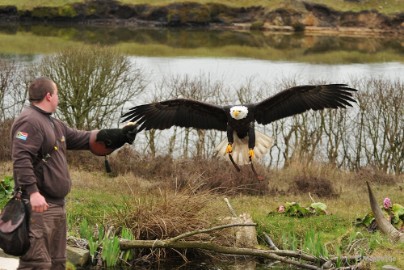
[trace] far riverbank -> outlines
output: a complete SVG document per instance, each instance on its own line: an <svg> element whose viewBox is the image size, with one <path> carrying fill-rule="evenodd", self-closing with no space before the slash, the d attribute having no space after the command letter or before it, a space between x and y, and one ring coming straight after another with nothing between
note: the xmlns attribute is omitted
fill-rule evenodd
<svg viewBox="0 0 404 270"><path fill-rule="evenodd" d="M87 24L101 24L150 27L191 27L270 31L293 32L302 32L326 34L360 35L364 36L373 35L396 35L400 36L404 34L404 11L393 15L383 14L375 10L364 10L356 12L350 11L338 11L324 5L303 1L286 1L274 10L263 6L233 7L215 3L204 4L193 2L181 2L162 5L138 4L125 4L115 1L87 1L82 3L67 4L62 6L40 6L30 9L20 9L16 6L10 5L0 6L0 23L5 24L9 23L28 24L66 23Z"/></svg>

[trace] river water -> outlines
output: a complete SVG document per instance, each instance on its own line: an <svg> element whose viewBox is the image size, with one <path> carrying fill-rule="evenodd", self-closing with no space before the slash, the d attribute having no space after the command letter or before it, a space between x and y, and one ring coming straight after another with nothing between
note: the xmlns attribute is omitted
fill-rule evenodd
<svg viewBox="0 0 404 270"><path fill-rule="evenodd" d="M117 49L141 62L147 70L152 69L163 74L174 73L199 75L200 72L234 77L239 79L259 74L262 78L298 76L303 80L317 79L332 80L344 80L353 75L400 77L404 69L404 37L367 37L303 35L293 35L289 33L267 33L243 31L227 31L192 29L143 29L119 27L69 26L41 25L9 26L0 25L0 57L15 58L21 61L33 61L38 56L57 52L67 47L78 47L84 45L100 44Z"/></svg>
<svg viewBox="0 0 404 270"><path fill-rule="evenodd" d="M222 81L231 87L236 88L252 78L257 83L279 82L283 80L292 79L300 83L308 83L314 81L323 81L331 83L348 83L353 80L360 78L380 77L393 80L401 79L404 74L404 63L398 62L370 63L330 64L300 63L302 62L261 60L245 58L214 58L210 57L202 58L180 57L144 57L134 56L132 60L152 73L157 81L165 77L182 76L187 75L191 77L198 77L202 75L207 75L214 81Z"/></svg>
<svg viewBox="0 0 404 270"><path fill-rule="evenodd" d="M267 33L244 31L227 31L196 29L142 29L126 27L51 25L0 25L0 58L14 59L23 62L34 62L43 55L53 54L67 47L79 47L83 45L103 44L119 50L126 54L149 74L149 83L153 84L173 76L187 76L191 78L203 75L209 77L211 81L220 81L231 88L236 89L248 82L253 82L257 85L293 80L297 85L318 81L329 83L348 83L359 78L373 78L378 77L395 80L402 80L404 72L404 37L357 37L338 35L327 36L311 35L295 35L288 33Z"/></svg>

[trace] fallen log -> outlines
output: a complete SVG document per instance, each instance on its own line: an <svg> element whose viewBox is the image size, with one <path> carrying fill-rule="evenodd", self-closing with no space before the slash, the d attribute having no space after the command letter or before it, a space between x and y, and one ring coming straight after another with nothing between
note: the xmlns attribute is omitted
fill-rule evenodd
<svg viewBox="0 0 404 270"><path fill-rule="evenodd" d="M175 237L162 240L120 240L120 248L123 250L138 248L148 248L152 249L161 248L184 249L201 249L223 254L232 255L248 256L259 257L278 261L305 269L325 269L320 266L330 262L332 266L337 260L347 262L348 265L356 264L362 259L361 256L345 257L333 258L329 259L319 258L299 251L283 250L269 250L254 248L232 247L219 245L213 242L197 241L178 241L195 234L204 233L226 228L238 226L256 226L256 224L246 224L229 224L185 233Z"/></svg>
<svg viewBox="0 0 404 270"><path fill-rule="evenodd" d="M185 249L202 249L224 254L233 255L253 256L276 260L289 264L295 265L305 269L320 269L320 267L315 266L286 258L274 253L270 250L266 251L262 250L247 248L230 247L222 246L210 242L188 241L183 241L175 242L163 240L133 240L129 241L120 241L120 248L124 250L134 248L162 248ZM302 254L297 254L296 252L295 257L303 259L307 257Z"/></svg>

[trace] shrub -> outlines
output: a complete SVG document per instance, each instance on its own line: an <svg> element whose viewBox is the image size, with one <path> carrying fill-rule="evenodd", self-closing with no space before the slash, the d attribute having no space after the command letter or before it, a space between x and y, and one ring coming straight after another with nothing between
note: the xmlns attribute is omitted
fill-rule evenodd
<svg viewBox="0 0 404 270"><path fill-rule="evenodd" d="M0 161L7 161L11 159L11 151L10 136L10 132L13 121L14 120L11 119L7 120L3 121L5 122L0 123L0 134L1 138L3 138L0 142Z"/></svg>
<svg viewBox="0 0 404 270"><path fill-rule="evenodd" d="M83 46L80 48L68 48L54 55L45 57L41 62L37 70L41 74L54 80L60 89L59 94L59 107L57 113L57 117L71 126L80 129L92 129L96 128L109 127L119 119L124 104L128 101L130 101L143 91L145 87L142 70L136 66L133 66L127 57L115 50L107 47L97 46Z"/></svg>
<svg viewBox="0 0 404 270"><path fill-rule="evenodd" d="M330 180L313 176L297 176L292 184L289 189L289 191L296 194L301 193L309 193L317 195L319 197L334 197L338 196L331 181Z"/></svg>
<svg viewBox="0 0 404 270"><path fill-rule="evenodd" d="M258 180L248 165L241 167L241 172L237 172L231 163L225 160L215 158L211 159L196 158L190 159L174 159L168 156L160 156L153 158L137 154L130 148L128 147L121 150L110 158L110 163L115 174L122 174L130 172L137 176L153 181L164 180L164 185L172 190L186 190L190 188L195 192L211 191L216 193L227 194L248 194L253 195L266 194L268 191L268 187L265 181ZM266 178L268 174L266 169L257 163L255 166L258 173Z"/></svg>

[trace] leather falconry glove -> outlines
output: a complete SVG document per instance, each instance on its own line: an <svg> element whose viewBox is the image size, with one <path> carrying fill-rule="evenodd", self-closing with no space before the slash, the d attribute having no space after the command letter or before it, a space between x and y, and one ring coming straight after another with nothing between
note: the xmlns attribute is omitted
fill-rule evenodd
<svg viewBox="0 0 404 270"><path fill-rule="evenodd" d="M119 148L125 144L126 143L132 144L136 137L138 124L136 123L128 123L127 125L122 128L108 129L101 129L98 133L96 137L96 142L100 141L104 143L107 148L114 149Z"/></svg>

